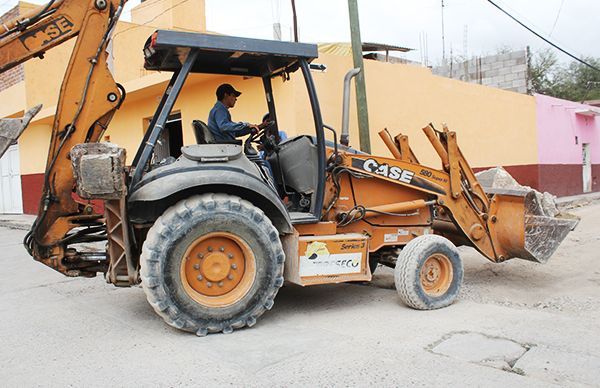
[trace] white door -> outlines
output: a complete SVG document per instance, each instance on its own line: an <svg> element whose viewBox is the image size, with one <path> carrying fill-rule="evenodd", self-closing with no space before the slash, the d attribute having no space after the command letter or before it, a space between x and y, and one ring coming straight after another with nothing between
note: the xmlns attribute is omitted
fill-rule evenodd
<svg viewBox="0 0 600 388"><path fill-rule="evenodd" d="M0 190L1 194L0 207L0 213L7 214L19 214L23 213L20 170L19 165L19 152L18 145L12 145L0 160Z"/></svg>
<svg viewBox="0 0 600 388"><path fill-rule="evenodd" d="M592 188L592 171L591 160L590 143L582 143L583 165L583 193L591 192Z"/></svg>

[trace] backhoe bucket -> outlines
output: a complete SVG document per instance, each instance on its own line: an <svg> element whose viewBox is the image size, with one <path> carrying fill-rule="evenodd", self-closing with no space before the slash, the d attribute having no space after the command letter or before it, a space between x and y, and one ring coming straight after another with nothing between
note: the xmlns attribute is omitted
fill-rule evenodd
<svg viewBox="0 0 600 388"><path fill-rule="evenodd" d="M39 104L31 109L21 118L10 118L0 119L0 157L2 157L11 144L18 139L31 120L41 109L43 105Z"/></svg>
<svg viewBox="0 0 600 388"><path fill-rule="evenodd" d="M496 221L491 228L496 237L499 246L495 247L497 253L506 259L518 258L541 263L546 263L570 231L574 229L580 220L576 217L568 214L552 214L557 212L553 202L550 207L544 200L544 195L532 190L514 190L488 189L488 194L495 194L492 198L491 214L496 216Z"/></svg>

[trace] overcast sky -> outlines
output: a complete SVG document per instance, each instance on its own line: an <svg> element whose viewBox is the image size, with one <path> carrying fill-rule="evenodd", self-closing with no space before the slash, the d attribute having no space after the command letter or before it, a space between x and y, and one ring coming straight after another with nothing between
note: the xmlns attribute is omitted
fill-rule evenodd
<svg viewBox="0 0 600 388"><path fill-rule="evenodd" d="M412 48L413 52L403 55L409 59L420 61L427 57L429 64L438 64L442 58L442 15L441 0L358 0L362 41L384 43ZM492 54L503 48L521 49L529 45L535 51L549 46L502 13L485 0L444 0L445 57L468 56ZM500 6L542 35L576 56L587 56L600 57L600 0L493 0ZM291 39L292 17L290 0L206 0L207 28L213 31L244 37L273 38L273 23L281 23L283 39ZM350 40L347 4L347 0L296 0L300 42L323 42L346 41ZM5 11L16 4L17 0L0 0L0 11ZM128 10L138 4L139 0L128 1L124 19L129 17ZM44 3L44 0L29 0L36 3ZM566 61L570 59L563 55L558 55Z"/></svg>

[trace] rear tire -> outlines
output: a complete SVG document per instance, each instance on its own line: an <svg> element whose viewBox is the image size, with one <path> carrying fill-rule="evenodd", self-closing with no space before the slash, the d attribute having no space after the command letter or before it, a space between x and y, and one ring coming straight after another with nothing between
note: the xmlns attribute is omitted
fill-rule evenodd
<svg viewBox="0 0 600 388"><path fill-rule="evenodd" d="M411 240L401 251L397 260L394 277L397 291L402 301L410 307L421 310L428 310L442 308L452 304L458 295L463 279L463 268L461 259L457 249L449 240L437 235L424 235Z"/></svg>
<svg viewBox="0 0 600 388"><path fill-rule="evenodd" d="M237 197L223 194L204 194L182 200L167 210L150 229L143 245L141 260L142 285L151 306L170 326L202 336L214 332L229 333L238 328L254 325L259 317L273 306L275 296L283 283L284 254L277 230L262 211L248 202Z"/></svg>
<svg viewBox="0 0 600 388"><path fill-rule="evenodd" d="M369 266L371 275L373 275L375 272L378 266L379 262L379 257L374 253L370 253L369 256Z"/></svg>

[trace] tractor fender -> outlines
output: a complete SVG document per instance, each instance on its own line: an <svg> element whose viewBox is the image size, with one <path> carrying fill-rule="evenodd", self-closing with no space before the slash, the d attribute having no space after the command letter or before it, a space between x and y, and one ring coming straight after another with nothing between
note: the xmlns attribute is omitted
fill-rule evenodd
<svg viewBox="0 0 600 388"><path fill-rule="evenodd" d="M237 196L250 202L263 211L269 218L281 234L291 233L293 229L288 212L277 194L262 179L253 169L244 168L228 163L202 163L194 166L187 166L183 168L169 168L147 174L129 195L128 202L128 210L130 222L143 224L152 223L166 210L180 201L193 195L207 193L223 193Z"/></svg>

